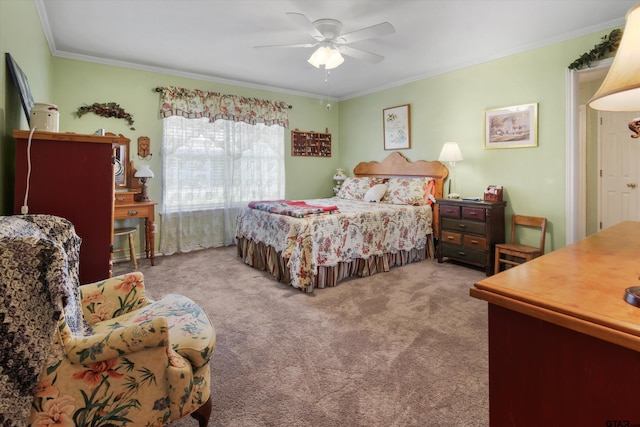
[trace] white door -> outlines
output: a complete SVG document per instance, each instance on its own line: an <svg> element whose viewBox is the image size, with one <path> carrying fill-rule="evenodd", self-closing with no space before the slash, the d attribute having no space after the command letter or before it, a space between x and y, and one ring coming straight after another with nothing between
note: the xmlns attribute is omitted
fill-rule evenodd
<svg viewBox="0 0 640 427"><path fill-rule="evenodd" d="M600 229L605 229L620 222L630 220L640 220L638 192L640 192L639 166L640 160L640 138L631 138L632 133L627 126L629 121L640 116L640 112L608 112L602 111L599 115L600 127L599 143L600 173L599 206L599 217Z"/></svg>

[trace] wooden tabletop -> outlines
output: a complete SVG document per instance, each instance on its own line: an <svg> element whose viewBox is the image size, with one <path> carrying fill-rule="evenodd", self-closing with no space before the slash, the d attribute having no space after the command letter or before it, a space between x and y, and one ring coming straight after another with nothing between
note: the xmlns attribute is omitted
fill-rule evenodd
<svg viewBox="0 0 640 427"><path fill-rule="evenodd" d="M629 348L640 351L640 309L624 301L626 287L640 286L640 222L626 221L576 243L555 251L516 267L479 281L469 290L472 296L506 308Z"/></svg>

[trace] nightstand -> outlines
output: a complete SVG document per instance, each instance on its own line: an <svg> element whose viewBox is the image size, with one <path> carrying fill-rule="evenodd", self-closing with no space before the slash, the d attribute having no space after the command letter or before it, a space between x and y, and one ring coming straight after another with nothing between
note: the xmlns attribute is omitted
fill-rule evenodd
<svg viewBox="0 0 640 427"><path fill-rule="evenodd" d="M495 243L503 243L505 239L505 213L506 201L497 202L469 201L457 199L436 199L439 206L439 242L437 250L438 263L442 263L444 258L475 266L484 268L487 276L493 275L495 251Z"/></svg>

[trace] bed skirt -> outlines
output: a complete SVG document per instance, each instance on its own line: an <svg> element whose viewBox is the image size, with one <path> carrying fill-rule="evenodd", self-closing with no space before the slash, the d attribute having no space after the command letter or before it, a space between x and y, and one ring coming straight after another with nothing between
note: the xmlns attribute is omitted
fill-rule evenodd
<svg viewBox="0 0 640 427"><path fill-rule="evenodd" d="M435 254L433 237L430 233L427 237L427 244L425 248L384 254L377 256L372 256L367 259L358 259L348 262L341 262L334 266L320 266L312 277L311 284L301 291L312 293L315 288L334 287L341 281L350 277L364 277L383 272L388 272L390 268L424 260L428 258L433 259ZM244 263L254 268L269 272L276 280L291 285L291 277L287 263L288 259L282 257L280 252L276 251L273 247L248 239L237 237L237 253Z"/></svg>

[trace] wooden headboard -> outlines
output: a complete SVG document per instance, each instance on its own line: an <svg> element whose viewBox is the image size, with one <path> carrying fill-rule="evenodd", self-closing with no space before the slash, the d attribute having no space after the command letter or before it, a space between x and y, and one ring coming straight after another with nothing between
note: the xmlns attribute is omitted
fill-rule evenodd
<svg viewBox="0 0 640 427"><path fill-rule="evenodd" d="M393 177L422 177L426 176L435 178L435 198L442 198L444 193L444 181L449 173L447 167L442 163L438 161L430 161L420 160L411 162L399 152L393 152L380 162L376 161L362 162L355 166L353 171L355 177L380 177L384 178ZM439 237L438 208L437 204L433 204L433 228L435 238Z"/></svg>

